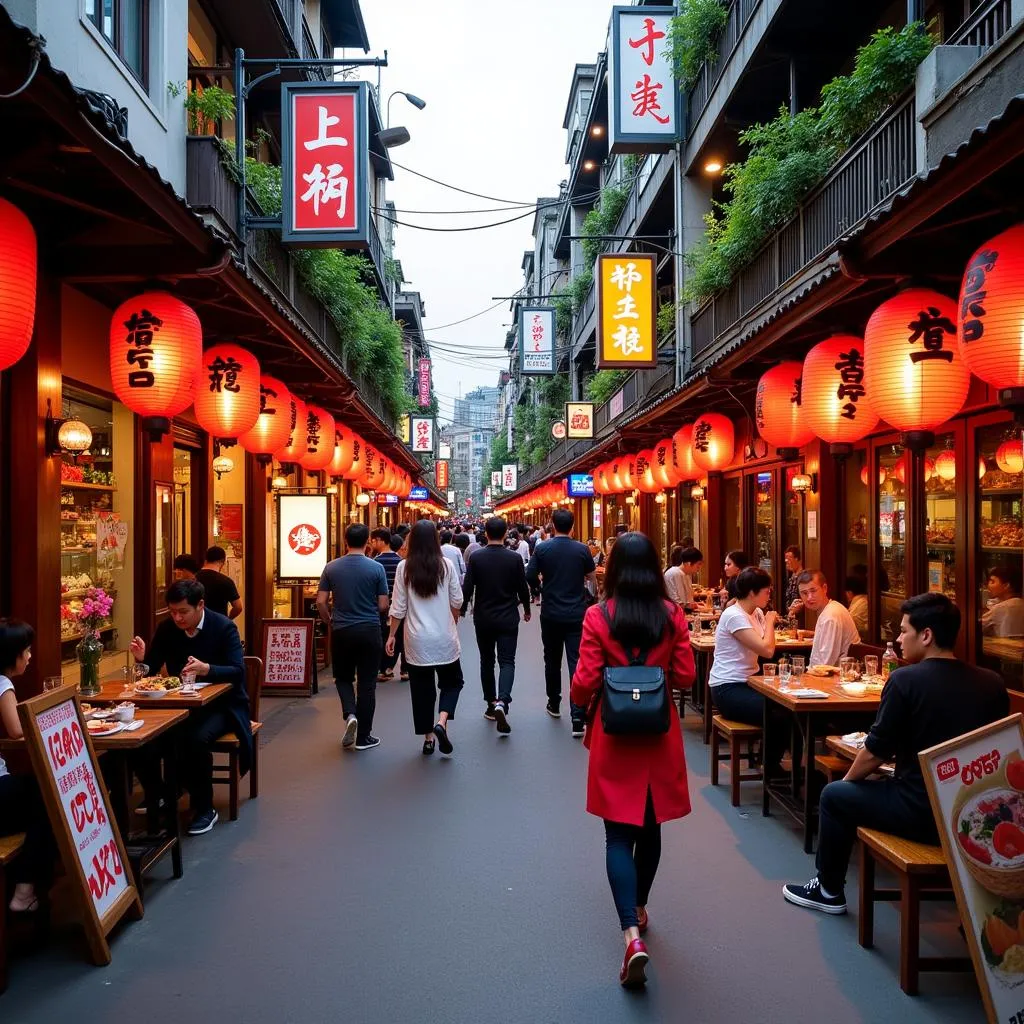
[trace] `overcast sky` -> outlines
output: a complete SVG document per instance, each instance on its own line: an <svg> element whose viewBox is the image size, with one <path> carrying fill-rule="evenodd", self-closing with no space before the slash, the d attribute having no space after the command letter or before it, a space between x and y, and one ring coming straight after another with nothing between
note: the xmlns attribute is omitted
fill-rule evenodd
<svg viewBox="0 0 1024 1024"><path fill-rule="evenodd" d="M538 196L557 196L559 182L567 175L563 121L575 63L593 63L604 44L612 4L583 0L363 0L362 6L373 56L388 51L389 67L382 69L382 104L393 90L409 91L428 102L422 112L397 95L391 103L391 124L408 126L413 141L390 152L394 160L411 169L465 189L506 200L532 203ZM496 385L510 316L509 303L457 326L444 326L496 305L491 296L509 296L522 285L522 251L531 248L532 214L510 224L488 230L445 234L396 225L396 253L408 282L404 287L420 291L427 308L427 338L479 350L479 356L462 358L433 352L434 387L438 394L442 419L451 419L453 398L480 385ZM397 168L388 193L400 211L481 209L502 206L438 186ZM397 219L408 223L450 228L503 220L529 211L511 210L467 216L398 213Z"/></svg>

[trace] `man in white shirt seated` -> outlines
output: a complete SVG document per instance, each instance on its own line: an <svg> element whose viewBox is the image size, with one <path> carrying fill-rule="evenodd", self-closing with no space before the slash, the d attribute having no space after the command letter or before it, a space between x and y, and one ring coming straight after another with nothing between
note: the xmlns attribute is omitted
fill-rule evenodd
<svg viewBox="0 0 1024 1024"><path fill-rule="evenodd" d="M684 550L681 546L676 546L671 550L669 559L670 563L669 567L664 574L666 589L670 600L679 605L685 607L686 603L684 592L684 574L681 568Z"/></svg>
<svg viewBox="0 0 1024 1024"><path fill-rule="evenodd" d="M995 567L989 571L987 589L991 599L989 607L982 617L982 628L985 635L1001 637L1024 637L1024 600L1021 596L1021 571L1013 566L1004 565Z"/></svg>
<svg viewBox="0 0 1024 1024"><path fill-rule="evenodd" d="M838 601L829 598L827 581L822 572L815 570L804 570L798 577L800 599L807 610L818 614L808 666L827 665L838 666L840 658L847 654L851 644L860 643L861 638L849 610Z"/></svg>

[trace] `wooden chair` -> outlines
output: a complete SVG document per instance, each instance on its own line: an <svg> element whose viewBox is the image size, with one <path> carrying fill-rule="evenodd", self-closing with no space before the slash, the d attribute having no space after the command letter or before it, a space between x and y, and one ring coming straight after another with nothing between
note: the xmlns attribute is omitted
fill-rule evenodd
<svg viewBox="0 0 1024 1024"><path fill-rule="evenodd" d="M760 770L750 768L754 753L753 744L762 737L762 728L727 719L716 713L712 718L711 746L712 744L711 779L712 785L718 785L720 760L729 760L731 788L731 802L734 807L740 805L740 783L744 781L754 781L763 778ZM722 758L719 745L720 738L725 739L728 745L728 758ZM746 759L749 768L745 771L740 766L741 759ZM741 751L741 745L746 742L746 752Z"/></svg>
<svg viewBox="0 0 1024 1024"><path fill-rule="evenodd" d="M921 957L919 951L920 929L920 905L923 900L953 900L948 868L941 847L916 842L875 830L862 827L856 832L860 841L860 884L858 938L861 947L872 948L873 942L874 902L900 900L900 937L899 968L900 986L909 995L917 995L919 971L972 970L970 957ZM878 889L875 885L875 868L879 861L897 875L900 889Z"/></svg>
<svg viewBox="0 0 1024 1024"><path fill-rule="evenodd" d="M881 658L884 653L884 648L870 644L864 643L851 644L848 653L849 656L854 657L863 662L865 655L873 655L879 657L879 666L881 663Z"/></svg>
<svg viewBox="0 0 1024 1024"><path fill-rule="evenodd" d="M1011 714L1020 713L1024 713L1024 693L1010 689L1007 692L1009 697L1010 711Z"/></svg>
<svg viewBox="0 0 1024 1024"><path fill-rule="evenodd" d="M5 991L8 983L7 964L7 938L6 934L7 898L6 868L20 852L24 844L25 835L20 833L0 838L0 896L4 900L0 907L0 993Z"/></svg>
<svg viewBox="0 0 1024 1024"><path fill-rule="evenodd" d="M260 681L262 674L262 659L250 656L244 658L246 687L249 703L249 712L253 737L252 757L249 775L249 796L251 800L258 797L259 781L259 733L263 725L259 722L260 699ZM213 768L213 781L217 784L227 784L229 788L229 818L233 821L238 819L240 773L239 762L241 742L234 732L229 732L218 738L212 746L213 753L227 754L228 762L226 766L218 765Z"/></svg>

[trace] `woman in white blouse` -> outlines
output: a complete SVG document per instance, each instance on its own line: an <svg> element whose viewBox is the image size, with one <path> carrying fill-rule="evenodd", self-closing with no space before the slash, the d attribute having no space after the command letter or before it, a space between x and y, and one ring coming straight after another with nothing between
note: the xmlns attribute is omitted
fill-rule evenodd
<svg viewBox="0 0 1024 1024"><path fill-rule="evenodd" d="M463 680L460 658L461 650L456 624L460 615L463 598L458 572L450 561L443 557L436 527L430 520L419 520L408 536L408 555L396 572L386 650L389 657L393 657L398 629L404 620L405 654L408 666L415 733L424 737L422 753L427 756L434 752L435 741L444 755L452 754L453 746L447 732L448 722L453 719ZM436 699L439 713L435 725L434 712Z"/></svg>

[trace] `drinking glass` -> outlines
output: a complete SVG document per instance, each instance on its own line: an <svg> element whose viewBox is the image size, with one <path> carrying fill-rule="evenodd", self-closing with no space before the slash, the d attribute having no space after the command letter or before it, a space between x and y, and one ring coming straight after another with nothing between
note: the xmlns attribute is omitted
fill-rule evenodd
<svg viewBox="0 0 1024 1024"><path fill-rule="evenodd" d="M796 681L797 687L802 686L802 678L804 674L806 666L805 656L797 655L792 657L792 673Z"/></svg>
<svg viewBox="0 0 1024 1024"><path fill-rule="evenodd" d="M777 667L775 663L769 663L771 662L763 664L763 675L768 679L773 679L776 675Z"/></svg>
<svg viewBox="0 0 1024 1024"><path fill-rule="evenodd" d="M780 681L780 690L787 693L792 673L792 661L787 657L779 658L778 667L778 673Z"/></svg>
<svg viewBox="0 0 1024 1024"><path fill-rule="evenodd" d="M196 673L192 671L185 671L183 670L181 674L181 683L182 681L181 691L182 695L191 695L196 693L195 685L196 679Z"/></svg>
<svg viewBox="0 0 1024 1024"><path fill-rule="evenodd" d="M51 691L60 688L63 684L62 676L54 676L46 677L43 682L43 688L44 692Z"/></svg>
<svg viewBox="0 0 1024 1024"><path fill-rule="evenodd" d="M857 659L850 656L845 656L840 658L840 679L845 682L849 682L858 681L860 676Z"/></svg>
<svg viewBox="0 0 1024 1024"><path fill-rule="evenodd" d="M879 675L879 660L877 655L865 655L864 660L864 672L865 676L873 680L877 679Z"/></svg>

